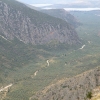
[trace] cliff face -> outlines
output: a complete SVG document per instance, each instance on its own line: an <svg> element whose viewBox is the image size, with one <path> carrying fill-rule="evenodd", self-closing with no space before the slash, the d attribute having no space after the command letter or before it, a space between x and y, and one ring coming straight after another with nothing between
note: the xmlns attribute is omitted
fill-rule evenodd
<svg viewBox="0 0 100 100"><path fill-rule="evenodd" d="M19 40L24 42L25 43L40 44L44 44L49 43L53 41L57 41L63 43L72 44L76 44L80 42L76 32L75 31L70 25L62 20L58 19L55 18L41 13L37 11L31 9L20 3L10 0L0 0L0 34L4 36L6 38L10 40L14 39L14 37L17 37Z"/></svg>
<svg viewBox="0 0 100 100"><path fill-rule="evenodd" d="M92 92L92 88L93 89L100 85L100 68L96 68L95 70L92 70L84 73L75 77L68 79L62 80L56 83L57 84L52 84L52 85L47 87L43 90L42 91L42 92L37 93L35 97L34 95L31 99L32 100L36 100L34 99L39 100L84 100L88 99L88 93Z"/></svg>

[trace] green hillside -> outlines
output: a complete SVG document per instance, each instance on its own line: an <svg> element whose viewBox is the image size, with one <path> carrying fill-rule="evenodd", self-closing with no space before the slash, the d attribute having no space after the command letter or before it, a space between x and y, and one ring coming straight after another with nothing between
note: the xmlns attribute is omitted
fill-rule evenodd
<svg viewBox="0 0 100 100"><path fill-rule="evenodd" d="M83 18L80 13L80 11L78 17L83 24L83 26L80 26L77 30L80 37L81 38L83 39L83 42L86 46L82 49L78 49L82 47L80 47L75 49L66 50L66 49L61 50L56 49L56 51L51 49L46 49L48 48L42 46L37 47L40 51L44 49L44 50L48 50L50 55L48 57L46 56L38 56L41 60L38 59L34 64L31 59L31 63L21 68L18 68L14 71L10 71L8 74L7 80L9 80L8 84L11 82L15 83L14 84L11 89L9 93L7 95L5 100L28 100L29 98L30 97L35 94L35 92L44 88L44 87L56 82L57 80L62 79L65 77L70 77L74 76L83 72L94 68L98 66L99 68L100 64L100 46L99 42L100 40L97 34L99 30L99 25L98 27L94 27L94 26L99 24L100 23L96 23L97 18L99 22L100 20L97 16L94 17L89 14L91 13L85 15L83 12ZM91 17L92 20L87 20L87 15ZM50 66L47 65L47 60L49 60L50 64ZM34 74L37 70L38 72L36 76L34 76ZM97 31L92 31L94 30L96 30ZM85 19L87 21L84 21ZM87 33L87 34L85 33L86 31ZM95 24L94 22L95 19ZM92 30L91 29L92 26ZM5 85L7 85L6 83ZM84 20L83 19L84 17ZM89 41L91 42L88 42Z"/></svg>
<svg viewBox="0 0 100 100"><path fill-rule="evenodd" d="M68 45L64 44L59 44L55 42L55 41L50 44L44 45L38 45L26 44L20 41L16 38L13 40L7 40L7 39L3 37L2 33L0 33L0 83L0 87L4 87L12 83L13 85L5 94L5 91L1 92L0 93L0 97L4 100L29 100L29 98L33 96L37 91L39 91L44 88L44 87L56 82L58 80L63 79L66 77L71 77L96 67L100 66L100 38L98 33L100 32L100 20L99 16L95 16L95 12L91 13L91 12L78 12L74 13L71 13L77 17L77 18L83 25L77 28L78 36L82 39L83 43L81 45L77 46L75 45L72 47ZM24 4L23 6L19 3L15 3L15 1L11 0L2 0L2 1L7 3L12 7L14 7L17 11L17 9L22 10L25 14L30 16L34 23L38 20L38 25L42 23L49 23L53 25L60 23L63 23L63 25L68 25L63 21L43 14L29 8L27 10ZM83 49L79 49L84 45L86 46ZM36 17L35 18L34 20L32 16ZM49 60L49 64L48 66L48 62ZM35 15L38 15L38 17L36 16Z"/></svg>

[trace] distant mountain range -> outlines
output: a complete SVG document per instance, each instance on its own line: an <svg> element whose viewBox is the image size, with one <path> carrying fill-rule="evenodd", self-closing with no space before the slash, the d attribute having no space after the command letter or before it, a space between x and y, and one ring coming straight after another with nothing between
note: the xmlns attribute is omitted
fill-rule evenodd
<svg viewBox="0 0 100 100"><path fill-rule="evenodd" d="M39 10L42 12L55 17L58 18L62 19L63 20L64 20L70 24L75 27L79 27L77 26L81 25L79 21L72 15L67 11L63 9L49 9L47 10Z"/></svg>
<svg viewBox="0 0 100 100"><path fill-rule="evenodd" d="M96 3L92 2L94 3L79 3L65 4L55 4L48 6L41 7L44 8L53 8L54 10L54 8L58 9L65 8L100 8L100 3Z"/></svg>
<svg viewBox="0 0 100 100"><path fill-rule="evenodd" d="M89 2L83 2L85 1L77 3L72 3L58 4L53 4L49 5L48 4L46 5L45 3L43 7L43 4L31 4L31 5L42 8L43 9L57 9L70 8L100 8L100 2L93 1Z"/></svg>
<svg viewBox="0 0 100 100"><path fill-rule="evenodd" d="M22 0L17 0L19 1L32 6L38 7L44 9L56 9L71 8L78 8L76 9L81 8L100 8L100 1L98 0L79 0L73 1L75 0L70 0L64 1L66 0L60 1L51 1L53 0L49 1L40 1L42 0L37 1L27 0L28 1L24 0L26 1Z"/></svg>

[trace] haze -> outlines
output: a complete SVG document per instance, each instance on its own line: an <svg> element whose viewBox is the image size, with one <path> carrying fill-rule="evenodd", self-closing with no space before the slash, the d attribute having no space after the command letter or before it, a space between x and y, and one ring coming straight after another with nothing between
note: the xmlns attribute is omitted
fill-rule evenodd
<svg viewBox="0 0 100 100"><path fill-rule="evenodd" d="M23 2L29 4L45 4L43 3L50 4L60 4L67 3L65 4L70 3L85 3L89 4L90 3L95 3L93 2L97 3L100 3L100 1L98 0L60 0L62 1L56 0L35 0L37 1L33 0L19 0L17 1Z"/></svg>

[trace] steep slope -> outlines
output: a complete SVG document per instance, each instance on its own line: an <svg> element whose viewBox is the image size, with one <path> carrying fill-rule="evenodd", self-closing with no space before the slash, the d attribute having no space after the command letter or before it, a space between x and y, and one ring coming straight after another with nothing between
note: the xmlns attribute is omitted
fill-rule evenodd
<svg viewBox="0 0 100 100"><path fill-rule="evenodd" d="M93 89L100 85L100 68L96 68L96 69L89 71L75 77L69 79L65 79L60 81L55 84L51 84L53 85L47 87L43 90L42 91L42 92L37 93L35 97L34 95L31 99L32 100L82 100L90 98L92 90Z"/></svg>
<svg viewBox="0 0 100 100"><path fill-rule="evenodd" d="M53 16L57 18L59 18L66 21L67 22L73 26L76 27L80 25L80 22L72 15L68 12L63 9L51 9L49 10L40 10L44 13L48 13L46 14Z"/></svg>
<svg viewBox="0 0 100 100"><path fill-rule="evenodd" d="M100 86L96 87L96 88L92 90L91 95L92 93L92 96L90 100L100 100Z"/></svg>
<svg viewBox="0 0 100 100"><path fill-rule="evenodd" d="M80 42L78 37L74 29L66 22L60 19L55 18L45 14L39 12L31 9L25 6L25 5L12 0L0 0L0 20L1 18L0 25L0 30L1 30L0 34L4 36L6 38L10 40L13 40L15 36L16 37L21 41L23 41L25 43L40 44L44 44L49 43L53 41L56 41L62 43L72 44L76 44Z"/></svg>
<svg viewBox="0 0 100 100"><path fill-rule="evenodd" d="M23 70L25 66L28 66L29 70L30 69L28 65L30 65L32 63L36 64L38 61L41 62L42 62L44 57L45 58L51 57L52 54L51 54L43 49L39 49L31 45L29 45L25 44L17 39L17 38L11 41L9 41L5 38L0 36L0 86L6 84L6 85L11 83L14 78L10 78L12 77L8 75L11 73L13 73L13 76L16 74L12 72L15 71L13 72L18 72L18 68L19 70ZM37 69L40 66L36 66ZM34 67L33 66L33 71L34 71ZM27 69L26 72L27 74ZM8 80L11 79L10 81ZM34 66L36 65L32 65ZM24 75L23 76L24 78Z"/></svg>
<svg viewBox="0 0 100 100"><path fill-rule="evenodd" d="M28 62L32 60L34 63L37 59L39 60L38 56L36 55L40 55L39 54L43 56L45 53L45 51L41 51L36 48L33 47L29 45L27 45L17 39L13 40L14 41L9 41L0 36L0 71L2 72L3 69L10 69L12 70L14 68L23 66L28 63Z"/></svg>

